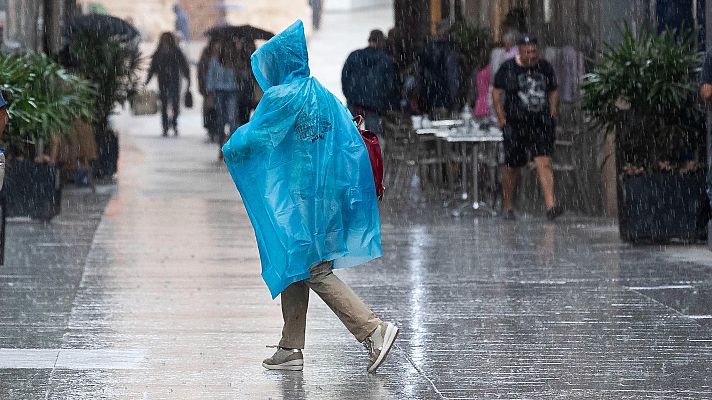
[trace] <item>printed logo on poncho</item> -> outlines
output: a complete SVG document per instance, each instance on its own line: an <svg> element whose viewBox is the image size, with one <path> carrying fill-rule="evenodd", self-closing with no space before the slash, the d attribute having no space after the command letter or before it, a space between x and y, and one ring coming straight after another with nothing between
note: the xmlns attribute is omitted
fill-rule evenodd
<svg viewBox="0 0 712 400"><path fill-rule="evenodd" d="M295 127L297 138L301 140L314 142L318 140L324 139L326 133L332 129L332 125L329 120L323 118L319 115L315 118L308 118L302 114L297 119Z"/></svg>

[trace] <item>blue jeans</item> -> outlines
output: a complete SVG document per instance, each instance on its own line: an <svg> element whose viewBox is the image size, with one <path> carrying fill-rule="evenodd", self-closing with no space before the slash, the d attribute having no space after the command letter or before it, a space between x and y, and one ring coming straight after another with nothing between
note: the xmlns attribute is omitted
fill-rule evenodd
<svg viewBox="0 0 712 400"><path fill-rule="evenodd" d="M221 146L226 142L225 125L227 125L231 135L238 127L237 118L237 91L227 91L219 90L215 92L215 100L216 120L218 145Z"/></svg>

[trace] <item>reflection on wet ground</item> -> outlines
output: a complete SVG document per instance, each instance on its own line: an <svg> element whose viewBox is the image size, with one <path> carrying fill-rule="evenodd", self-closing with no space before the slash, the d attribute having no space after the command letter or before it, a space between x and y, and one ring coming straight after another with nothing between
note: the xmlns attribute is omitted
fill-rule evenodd
<svg viewBox="0 0 712 400"><path fill-rule="evenodd" d="M16 350L0 352L0 399L116 399L137 398L160 399L278 398L299 399L578 398L712 398L711 267L671 258L659 247L631 247L620 243L610 221L567 217L554 224L533 218L510 223L491 218L453 218L437 208L402 210L398 204L383 203L383 240L385 256L371 265L338 273L384 318L395 321L404 329L389 362L374 377L365 374L366 354L325 306L314 297L309 316L304 373L265 372L259 364L279 338L281 319L279 303L271 300L259 276L258 255L248 220L224 168L214 161L216 150L196 135L164 140L149 129L152 125L138 118L122 141L121 170L114 197L72 193L74 206L49 226L16 222L10 224L11 249L7 265L0 270L0 348Z"/></svg>

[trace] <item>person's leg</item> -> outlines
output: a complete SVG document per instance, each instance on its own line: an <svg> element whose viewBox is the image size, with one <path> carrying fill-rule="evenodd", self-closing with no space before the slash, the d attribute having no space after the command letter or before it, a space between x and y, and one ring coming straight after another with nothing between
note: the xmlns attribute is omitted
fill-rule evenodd
<svg viewBox="0 0 712 400"><path fill-rule="evenodd" d="M284 323L281 340L278 347L289 349L304 349L305 340L306 318L309 299L309 288L303 281L294 283L287 287L281 294L281 305Z"/></svg>
<svg viewBox="0 0 712 400"><path fill-rule="evenodd" d="M237 115L238 110L237 95L237 91L232 91L227 93L226 100L226 114L227 122L229 130L228 135L229 137L238 128Z"/></svg>
<svg viewBox="0 0 712 400"><path fill-rule="evenodd" d="M544 197L545 203L547 210L553 209L556 204L554 190L554 181L552 161L551 157L547 156L539 156L534 158L540 184Z"/></svg>
<svg viewBox="0 0 712 400"><path fill-rule="evenodd" d="M502 190L503 210L505 213L505 217L510 217L513 209L513 199L521 167L526 165L527 159L525 144L521 135L521 129L517 126L510 125L505 126L503 130L503 135L504 165L502 171Z"/></svg>
<svg viewBox="0 0 712 400"><path fill-rule="evenodd" d="M169 125L168 108L169 99L168 98L168 93L166 88L159 88L159 97L161 105L161 118L163 134L166 137Z"/></svg>
<svg viewBox="0 0 712 400"><path fill-rule="evenodd" d="M503 209L507 211L513 210L513 198L519 176L520 168L515 168L505 165L502 170L502 193Z"/></svg>
<svg viewBox="0 0 712 400"><path fill-rule="evenodd" d="M554 179L552 159L552 155L554 150L555 136L555 124L553 119L546 117L543 122L530 125L533 148L532 153L536 167L540 185L543 193L546 207L547 210L553 210L556 205L556 201L554 191Z"/></svg>
<svg viewBox="0 0 712 400"><path fill-rule="evenodd" d="M306 318L309 296L309 289L303 281L294 283L287 287L281 294L281 301L284 324L282 332L282 337L276 351L273 355L262 362L262 366L269 370L284 370L301 371L303 368L303 356L301 351L304 347L305 339Z"/></svg>
<svg viewBox="0 0 712 400"><path fill-rule="evenodd" d="M332 262L322 262L311 269L311 278L305 282L307 286L319 295L322 299L331 309L359 342L364 342L376 329L382 322L351 288L338 278L332 271Z"/></svg>
<svg viewBox="0 0 712 400"><path fill-rule="evenodd" d="M236 129L243 125L248 123L250 116L251 106L250 102L246 99L242 98L242 99L238 98L237 102L236 125Z"/></svg>
<svg viewBox="0 0 712 400"><path fill-rule="evenodd" d="M225 129L227 109L225 92L221 91L218 91L215 96L215 108L216 112L215 117L215 122L216 140L220 149L225 142Z"/></svg>
<svg viewBox="0 0 712 400"><path fill-rule="evenodd" d="M170 98L172 114L171 123L171 129L172 127L176 136L178 133L177 126L177 122L180 111L180 101L181 95L180 86L175 86L171 88Z"/></svg>

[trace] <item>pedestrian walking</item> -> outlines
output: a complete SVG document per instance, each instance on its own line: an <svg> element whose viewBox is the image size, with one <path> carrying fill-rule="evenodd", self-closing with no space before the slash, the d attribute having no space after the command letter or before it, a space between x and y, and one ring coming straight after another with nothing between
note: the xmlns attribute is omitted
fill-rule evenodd
<svg viewBox="0 0 712 400"><path fill-rule="evenodd" d="M249 121L251 112L255 105L255 83L252 74L250 64L250 57L256 49L254 41L245 39L235 39L235 45L234 52L231 57L233 57L232 64L235 70L237 82L237 102L236 119L238 127L244 125Z"/></svg>
<svg viewBox="0 0 712 400"><path fill-rule="evenodd" d="M519 175L519 171L532 157L535 163L547 210L546 215L550 221L563 214L563 208L556 203L554 191L554 177L551 157L554 149L556 120L558 115L558 94L556 78L552 67L547 61L540 58L537 39L532 36L525 35L518 41L519 55L503 64L495 76L493 97L498 124L504 134L504 165L502 181L503 193L503 216L507 219L515 219L513 208L513 196Z"/></svg>
<svg viewBox="0 0 712 400"><path fill-rule="evenodd" d="M174 35L170 32L164 32L160 37L158 46L152 57L150 67L146 81L147 85L156 74L158 80L159 94L161 105L163 137L168 136L169 129L173 129L175 136L178 136L178 128L177 123L180 110L181 86L181 76L187 80L188 91L190 87L190 71L188 63L183 53L178 46Z"/></svg>
<svg viewBox="0 0 712 400"><path fill-rule="evenodd" d="M182 8L177 2L173 8L173 10L176 16L175 23L175 32L181 35L181 42L186 43L190 41L190 31L189 16Z"/></svg>
<svg viewBox="0 0 712 400"><path fill-rule="evenodd" d="M236 60L237 58L237 49L233 42L225 41L220 45L218 56L212 56L209 63L206 80L206 89L208 93L214 100L214 105L216 112L216 122L215 129L217 142L220 148L226 142L227 136L225 130L226 125L230 133L234 132L238 127L238 81ZM222 159L223 155L222 150L219 150L219 159Z"/></svg>
<svg viewBox="0 0 712 400"><path fill-rule="evenodd" d="M309 0L309 4L312 9L312 25L314 30L318 31L321 26L321 22L323 7L323 0Z"/></svg>
<svg viewBox="0 0 712 400"><path fill-rule="evenodd" d="M418 69L419 73L420 99L419 103L421 111L430 115L432 119L449 118L458 107L457 100L460 82L460 69L457 55L449 35L451 26L448 21L441 21L438 25L435 37L426 46L419 57Z"/></svg>
<svg viewBox="0 0 712 400"><path fill-rule="evenodd" d="M380 136L382 131L380 120L382 115L398 102L399 89L397 72L390 56L386 50L386 38L381 30L372 30L368 38L368 47L354 51L348 57L342 70L342 89L346 99L348 107L354 116L361 115L365 118L365 128Z"/></svg>
<svg viewBox="0 0 712 400"><path fill-rule="evenodd" d="M218 121L214 95L207 90L207 76L211 58L219 58L221 45L220 40L216 38L211 38L208 44L202 51L197 67L197 76L199 92L203 98L202 112L203 114L203 126L207 129L208 141L214 143L218 141L217 125Z"/></svg>
<svg viewBox="0 0 712 400"><path fill-rule="evenodd" d="M700 95L703 100L708 103L712 102L712 49L707 51L705 56L701 71L700 82ZM707 181L707 193L710 200L710 204L712 207L712 114L708 107L707 114L707 136L706 140L707 144L707 164L708 168ZM712 220L708 224L708 235L712 233Z"/></svg>
<svg viewBox="0 0 712 400"><path fill-rule="evenodd" d="M226 164L242 198L255 230L262 266L262 275L273 298L280 295L284 323L281 339L273 356L264 360L263 367L272 370L302 370L306 320L310 289L318 294L369 353L368 372L374 372L385 360L398 334L398 328L393 324L382 321L352 290L333 273L334 269L356 266L381 256L380 223L373 175L367 150L348 110L310 74L303 23L298 21L258 49L252 57L252 70L265 94L250 122L237 130L223 147Z"/></svg>

